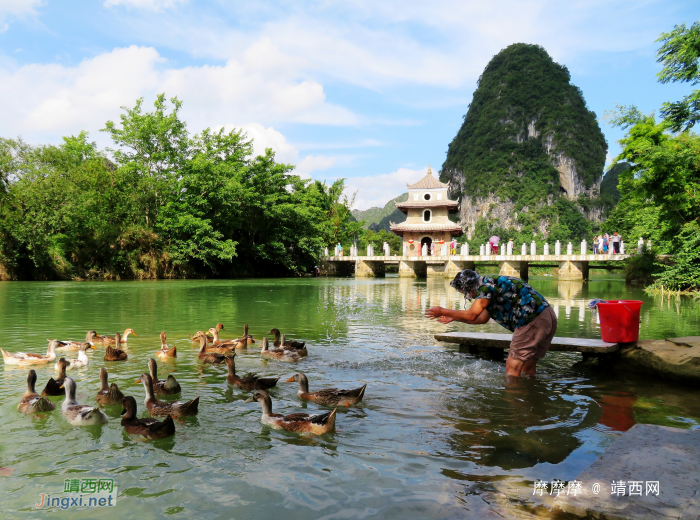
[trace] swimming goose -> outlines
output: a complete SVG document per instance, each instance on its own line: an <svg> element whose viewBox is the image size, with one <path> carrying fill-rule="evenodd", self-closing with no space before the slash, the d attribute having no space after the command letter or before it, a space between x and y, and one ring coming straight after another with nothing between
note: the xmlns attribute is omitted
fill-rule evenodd
<svg viewBox="0 0 700 520"><path fill-rule="evenodd" d="M55 409L55 405L45 397L39 395L35 390L35 385L37 377L35 370L30 369L27 380L27 390L23 396L17 408L20 413L28 414L51 411Z"/></svg>
<svg viewBox="0 0 700 520"><path fill-rule="evenodd" d="M149 439L159 439L168 437L174 435L175 431L175 425L172 418L169 414L165 420L161 422L152 418L144 418L140 419L136 417L137 413L137 407L136 400L131 396L127 396L123 398L123 406L121 424L128 434L141 435Z"/></svg>
<svg viewBox="0 0 700 520"><path fill-rule="evenodd" d="M100 372L101 388L94 400L103 406L121 404L124 398L124 394L119 389L116 383L108 384L108 373L106 367L101 367Z"/></svg>
<svg viewBox="0 0 700 520"><path fill-rule="evenodd" d="M78 351L82 343L78 341L59 341L59 345L55 350L72 351ZM97 336L96 331L92 330L87 332L85 342L90 344L90 345L94 346L94 341Z"/></svg>
<svg viewBox="0 0 700 520"><path fill-rule="evenodd" d="M233 357L227 357L226 362L229 368L227 379L228 383L245 390L252 390L257 389L264 390L275 386L280 377L272 377L262 378L257 376L256 374L250 373L242 378L236 374L235 361L235 352Z"/></svg>
<svg viewBox="0 0 700 520"><path fill-rule="evenodd" d="M87 343L83 343L80 348L77 359L73 359L67 360L68 364L65 369L70 370L77 368L81 368L85 367L89 365L89 359L86 353L86 349L95 349ZM56 362L55 369L58 374L60 370L59 364Z"/></svg>
<svg viewBox="0 0 700 520"><path fill-rule="evenodd" d="M181 391L181 387L173 375L168 375L167 379L163 381L160 381L157 376L157 364L155 360L151 358L148 363L150 375L152 380L154 393L158 395L170 395L182 392Z"/></svg>
<svg viewBox="0 0 700 520"><path fill-rule="evenodd" d="M175 345L171 348L167 348L166 337L166 332L164 331L160 333L161 345L161 349L155 353L162 359L173 358L177 357L177 351Z"/></svg>
<svg viewBox="0 0 700 520"><path fill-rule="evenodd" d="M199 397L186 402L173 401L167 402L163 402L159 401L155 398L151 376L145 372L136 382L142 382L146 392L146 397L144 401L146 408L151 416L163 416L170 415L174 417L182 417L198 414Z"/></svg>
<svg viewBox="0 0 700 520"><path fill-rule="evenodd" d="M283 429L288 431L301 433L322 434L333 430L335 426L336 410L324 414L312 415L304 413L297 413L286 415L276 414L272 413L272 402L268 393L263 390L256 390L246 403L256 401L260 403L263 411L262 415L261 422L277 429Z"/></svg>
<svg viewBox="0 0 700 520"><path fill-rule="evenodd" d="M48 345L47 354L43 356L39 354L19 352L13 353L0 349L5 364L12 365L25 365L44 364L52 361L56 359L55 350L59 343L58 340L50 340Z"/></svg>
<svg viewBox="0 0 700 520"><path fill-rule="evenodd" d="M263 337L261 355L265 357L282 361L289 362L298 361L300 357L296 353L282 349L268 350L269 343L267 337Z"/></svg>
<svg viewBox="0 0 700 520"><path fill-rule="evenodd" d="M296 373L289 379L285 382L298 382L300 387L297 394L301 399L315 402L322 405L331 406L336 406L341 405L348 406L355 404L363 399L367 384L359 388L348 390L333 388L322 389L314 392L309 392L308 380L305 374L301 373Z"/></svg>
<svg viewBox="0 0 700 520"><path fill-rule="evenodd" d="M66 397L63 403L62 408L63 414L70 424L77 426L84 426L105 424L109 421L106 415L96 407L81 405L76 401L76 383L72 378L66 377L64 384L66 391Z"/></svg>

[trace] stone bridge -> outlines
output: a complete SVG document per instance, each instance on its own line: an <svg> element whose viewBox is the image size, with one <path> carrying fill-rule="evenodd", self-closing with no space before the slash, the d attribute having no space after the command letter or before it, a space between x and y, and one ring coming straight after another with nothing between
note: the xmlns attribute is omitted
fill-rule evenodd
<svg viewBox="0 0 700 520"><path fill-rule="evenodd" d="M562 280L588 280L590 269L618 269L624 267L625 261L631 256L625 253L623 245L620 254L588 254L585 240L581 245L580 254L574 254L572 243L567 244L566 253L562 254L561 245L557 242L554 253L550 254L548 245L544 245L544 254L538 255L534 241L528 248L524 243L520 254L512 254L512 246L501 246L501 254L489 254L488 246L481 246L479 255L469 255L468 246L462 246L459 255L449 255L446 248L442 247L442 255L406 256L390 256L388 249L384 251L384 255L375 255L372 246L368 246L367 256L359 256L356 248L351 248L351 256L324 256L321 260L321 270L323 274L344 276L369 277L384 276L387 265L398 265L399 277L452 277L463 269L474 269L478 264L498 266L499 274L527 280L530 266L557 268L558 278ZM642 244L638 244L638 249L642 251Z"/></svg>

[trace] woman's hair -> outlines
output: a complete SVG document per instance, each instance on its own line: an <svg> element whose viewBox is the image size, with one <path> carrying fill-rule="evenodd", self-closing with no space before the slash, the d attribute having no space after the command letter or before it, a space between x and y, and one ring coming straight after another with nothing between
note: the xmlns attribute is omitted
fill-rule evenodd
<svg viewBox="0 0 700 520"><path fill-rule="evenodd" d="M474 289L478 288L481 282L481 276L474 270L465 269L458 273L450 283L451 286L465 295L465 299L471 299L471 293Z"/></svg>

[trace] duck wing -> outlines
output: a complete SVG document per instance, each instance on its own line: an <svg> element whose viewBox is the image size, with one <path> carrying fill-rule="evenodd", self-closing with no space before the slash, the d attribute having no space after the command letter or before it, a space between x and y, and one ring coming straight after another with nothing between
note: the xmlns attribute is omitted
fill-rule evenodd
<svg viewBox="0 0 700 520"><path fill-rule="evenodd" d="M63 384L63 379L57 380L50 378L42 392L42 396L58 396L65 395L65 388L60 388Z"/></svg>
<svg viewBox="0 0 700 520"><path fill-rule="evenodd" d="M198 412L199 397L184 403L176 402L173 404L172 409L174 414L179 416L196 415Z"/></svg>
<svg viewBox="0 0 700 520"><path fill-rule="evenodd" d="M267 378L258 378L255 384L257 389L261 389L263 390L274 387L280 378L278 377L269 377Z"/></svg>

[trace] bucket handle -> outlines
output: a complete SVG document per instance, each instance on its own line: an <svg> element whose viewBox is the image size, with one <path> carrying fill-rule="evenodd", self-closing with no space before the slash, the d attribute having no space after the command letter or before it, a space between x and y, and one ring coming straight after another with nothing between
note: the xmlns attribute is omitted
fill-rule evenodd
<svg viewBox="0 0 700 520"><path fill-rule="evenodd" d="M640 324L642 321L640 315L639 315L630 309L625 305L623 305L626 309L636 317L639 321Z"/></svg>

